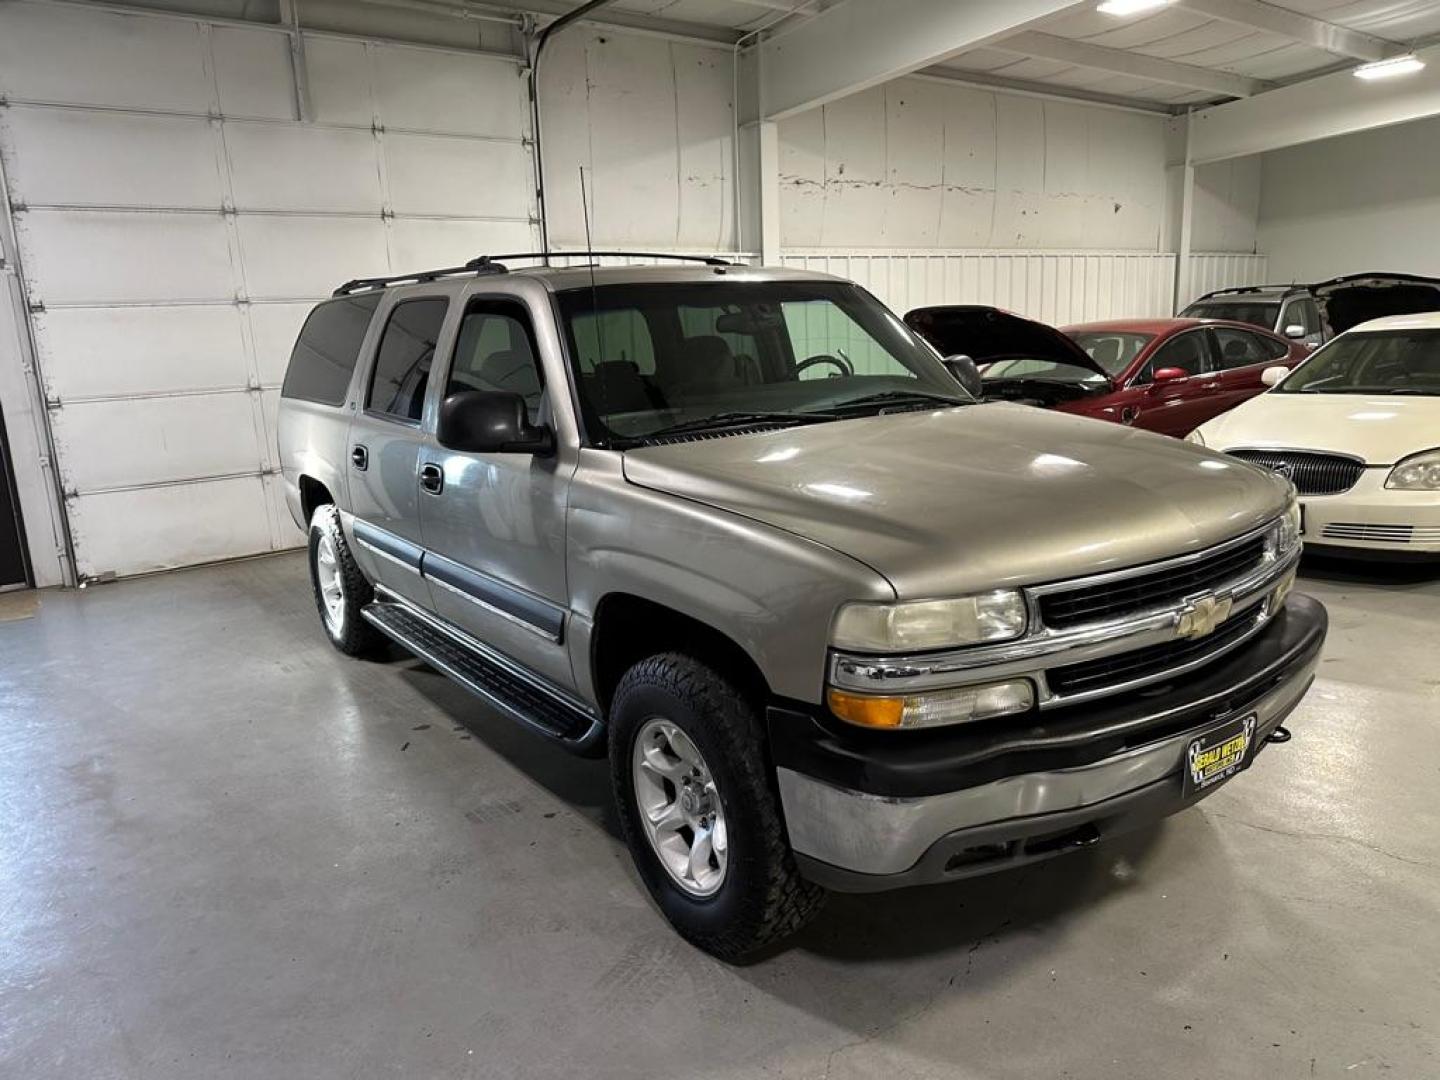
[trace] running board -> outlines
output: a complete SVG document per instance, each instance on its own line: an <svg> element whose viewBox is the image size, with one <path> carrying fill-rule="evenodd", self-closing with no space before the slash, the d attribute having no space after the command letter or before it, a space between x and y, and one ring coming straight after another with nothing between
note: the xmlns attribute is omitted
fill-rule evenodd
<svg viewBox="0 0 1440 1080"><path fill-rule="evenodd" d="M507 716L581 754L592 753L603 736L603 727L597 714L526 675L511 661L506 661L473 642L467 642L459 634L445 629L438 621L421 614L405 603L376 600L361 609L361 615L381 632Z"/></svg>

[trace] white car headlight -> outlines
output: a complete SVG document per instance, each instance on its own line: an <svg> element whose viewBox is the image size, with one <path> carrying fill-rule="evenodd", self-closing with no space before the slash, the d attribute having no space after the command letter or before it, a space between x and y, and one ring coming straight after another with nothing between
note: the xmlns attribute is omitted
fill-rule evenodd
<svg viewBox="0 0 1440 1080"><path fill-rule="evenodd" d="M1420 491L1440 491L1440 448L1416 454L1402 460L1392 469L1385 482L1385 487L1389 489Z"/></svg>
<svg viewBox="0 0 1440 1080"><path fill-rule="evenodd" d="M998 590L981 594L940 600L903 602L890 604L856 603L843 605L836 616L832 637L834 646L868 652L909 652L1008 640L1020 637L1025 632L1027 619L1025 602L1020 593L1012 590Z"/></svg>
<svg viewBox="0 0 1440 1080"><path fill-rule="evenodd" d="M1184 441L1203 447L1207 445L1199 429L1196 429L1186 436Z"/></svg>

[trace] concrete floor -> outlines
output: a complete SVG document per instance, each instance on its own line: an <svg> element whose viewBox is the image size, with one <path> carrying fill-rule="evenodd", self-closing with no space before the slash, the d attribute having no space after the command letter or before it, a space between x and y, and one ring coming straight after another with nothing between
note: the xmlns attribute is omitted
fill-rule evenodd
<svg viewBox="0 0 1440 1080"><path fill-rule="evenodd" d="M299 556L284 556L44 596L32 618L16 601L0 632L0 1076L25 1080L126 1078L629 1077L1145 1078L1440 1076L1440 674L1436 665L1440 575L1360 577L1311 568L1302 587L1328 603L1334 620L1322 677L1290 725L1297 736L1205 803L1148 832L995 879L879 897L839 898L791 948L749 968L724 967L675 938L648 902L616 837L603 764L576 760L519 731L413 660L351 662L324 643Z"/></svg>

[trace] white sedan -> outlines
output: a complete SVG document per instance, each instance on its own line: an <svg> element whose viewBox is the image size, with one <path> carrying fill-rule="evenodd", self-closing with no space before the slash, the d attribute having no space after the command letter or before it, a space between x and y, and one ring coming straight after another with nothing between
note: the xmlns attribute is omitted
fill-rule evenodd
<svg viewBox="0 0 1440 1080"><path fill-rule="evenodd" d="M1199 427L1189 441L1277 470L1293 480L1301 500L1306 549L1358 555L1401 555L1440 556L1440 312L1386 317L1365 322L1340 335L1293 370L1267 368L1263 378L1273 388Z"/></svg>

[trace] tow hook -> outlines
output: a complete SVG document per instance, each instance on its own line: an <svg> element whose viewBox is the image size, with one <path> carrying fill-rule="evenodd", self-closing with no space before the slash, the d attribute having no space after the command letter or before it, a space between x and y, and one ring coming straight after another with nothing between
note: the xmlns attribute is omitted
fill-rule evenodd
<svg viewBox="0 0 1440 1080"><path fill-rule="evenodd" d="M1292 737L1292 733L1282 725L1276 727L1266 738L1267 744L1281 744L1288 743Z"/></svg>

